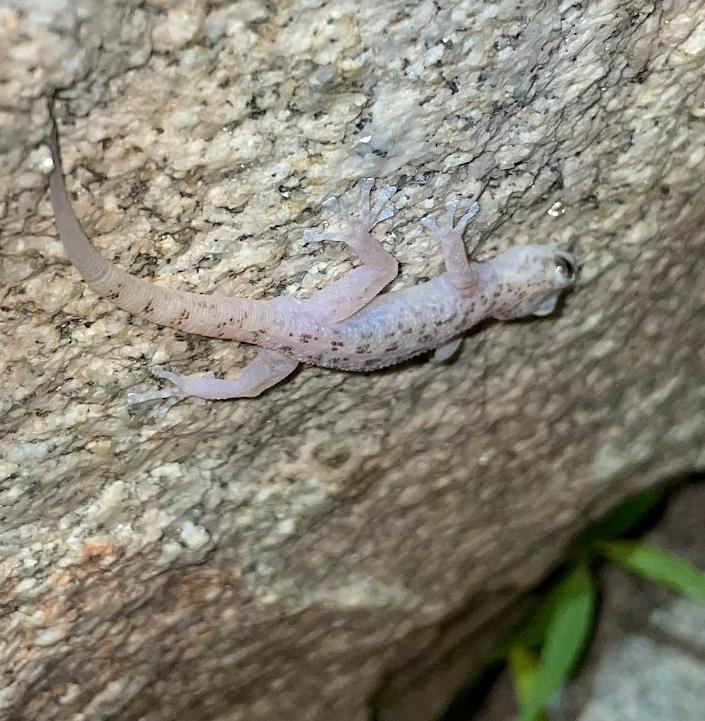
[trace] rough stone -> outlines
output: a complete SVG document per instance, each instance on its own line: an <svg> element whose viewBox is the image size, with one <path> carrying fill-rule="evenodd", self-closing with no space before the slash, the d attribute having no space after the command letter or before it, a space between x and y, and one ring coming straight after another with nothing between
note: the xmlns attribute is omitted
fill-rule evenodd
<svg viewBox="0 0 705 721"><path fill-rule="evenodd" d="M705 270L699 260L704 249L705 3L700 1L559 3L308 0L274 3L11 0L0 9L0 277L3 289L0 409L0 598L0 719L271 719L365 719L374 697L384 719L430 719L448 700L423 688L426 666L449 641L447 619L461 617L465 638L498 631L504 609L553 565L576 532L631 491L705 466ZM398 185L397 217L386 226L386 243L403 264L398 287L440 272L441 253L417 221L455 195L482 194L482 212L467 242L482 241L481 256L520 242L575 242L583 265L582 281L555 317L488 326L470 338L455 362L441 367L419 361L369 377L309 369L257 400L174 408L162 422L124 404L128 389L154 385L146 367L157 362L183 372L237 373L252 350L153 327L96 299L62 257L46 193L45 96L57 88L66 168L79 217L98 249L133 273L177 287L258 297L309 294L355 262L342 247L305 247L301 230L321 223L320 202L370 175ZM402 712L418 691L425 700Z"/></svg>
<svg viewBox="0 0 705 721"><path fill-rule="evenodd" d="M604 660L595 677L594 696L580 716L578 721L660 721L666 718L673 721L705 721L705 693L703 683L705 675L705 664L688 655L671 648L661 648L650 639L636 636L628 638Z"/></svg>

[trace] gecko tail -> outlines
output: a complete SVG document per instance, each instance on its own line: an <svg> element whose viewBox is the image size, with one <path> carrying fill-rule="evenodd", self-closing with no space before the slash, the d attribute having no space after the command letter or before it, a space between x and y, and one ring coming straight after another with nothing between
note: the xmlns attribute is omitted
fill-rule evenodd
<svg viewBox="0 0 705 721"><path fill-rule="evenodd" d="M51 154L53 165L49 178L51 202L53 207L56 226L66 254L89 286L100 285L101 278L106 275L112 266L92 245L82 230L75 215L64 180L58 129L54 109L54 100L53 95L48 102L50 125L47 141Z"/></svg>
<svg viewBox="0 0 705 721"><path fill-rule="evenodd" d="M254 329L266 327L277 311L272 301L245 299L195 293L165 288L131 275L107 260L96 250L82 230L74 211L63 174L60 143L53 96L48 101L50 125L47 141L54 165L49 178L50 194L58 233L66 254L91 289L127 312L158 324L205 336L232 339L251 342Z"/></svg>

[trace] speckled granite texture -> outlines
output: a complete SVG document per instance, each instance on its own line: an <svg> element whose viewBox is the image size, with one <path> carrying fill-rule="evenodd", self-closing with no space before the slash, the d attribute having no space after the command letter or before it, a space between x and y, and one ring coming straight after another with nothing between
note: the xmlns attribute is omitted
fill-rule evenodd
<svg viewBox="0 0 705 721"><path fill-rule="evenodd" d="M384 721L434 718L456 682L433 688L425 664L441 662L458 628L477 652L461 655L457 682L478 663L479 641L499 632L504 608L548 569L582 525L627 494L667 477L705 467L705 185L705 1L431 1L143 2L84 0L6 0L0 7L0 172L2 375L0 394L0 719L23 720L365 720L373 704ZM259 400L178 406L162 422L124 404L128 390L154 386L146 367L157 362L182 372L235 373L253 353L244 346L180 335L130 318L90 293L60 253L46 191L45 93L56 86L68 182L85 229L103 253L134 273L171 286L259 297L307 293L348 269L354 259L340 246L305 247L301 231L320 222L320 201L369 174L401 187L385 241L402 263L401 286L439 272L442 255L417 220L455 193L469 195L488 185L474 233L486 255L517 242L577 240L584 276L557 317L488 326L468 341L456 362L441 367L420 361L368 377L307 368Z"/></svg>

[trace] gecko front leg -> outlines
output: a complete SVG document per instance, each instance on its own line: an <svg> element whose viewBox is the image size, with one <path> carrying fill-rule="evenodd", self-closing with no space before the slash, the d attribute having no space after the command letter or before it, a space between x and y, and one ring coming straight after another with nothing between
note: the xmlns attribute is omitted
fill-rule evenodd
<svg viewBox="0 0 705 721"><path fill-rule="evenodd" d="M468 258L463 239L463 234L466 227L479 211L479 204L475 201L455 225L454 220L459 204L457 200L451 200L446 205L446 222L440 228L432 217L426 217L421 220L422 225L428 229L440 240L447 272L452 284L461 295L466 296L472 293L478 278L476 269Z"/></svg>
<svg viewBox="0 0 705 721"><path fill-rule="evenodd" d="M435 348L432 360L436 363L443 363L451 359L458 351L463 341L463 336L455 338Z"/></svg>
<svg viewBox="0 0 705 721"><path fill-rule="evenodd" d="M165 399L164 403L155 410L154 415L159 418L164 416L172 406L182 400L189 399L202 406L206 399L215 399L250 398L255 397L291 374L298 365L297 361L272 350L262 349L257 355L242 371L238 376L232 379L218 379L210 375L202 375L182 376L155 366L151 371L156 377L165 379L173 383L174 387L141 393L128 393L128 403L133 404L152 400Z"/></svg>
<svg viewBox="0 0 705 721"><path fill-rule="evenodd" d="M396 277L398 269L397 261L371 234L372 227L393 216L393 209L385 206L397 189L393 186L385 186L380 189L373 206L370 201L374 179L366 178L359 182L361 208L358 216L348 213L342 209L337 199L329 199L323 206L332 211L343 220L345 227L343 231L328 231L324 232L306 231L303 238L307 243L331 240L343 242L357 254L363 264L347 273L303 303L302 311L310 315L320 322L328 323L339 322L349 317L369 303Z"/></svg>

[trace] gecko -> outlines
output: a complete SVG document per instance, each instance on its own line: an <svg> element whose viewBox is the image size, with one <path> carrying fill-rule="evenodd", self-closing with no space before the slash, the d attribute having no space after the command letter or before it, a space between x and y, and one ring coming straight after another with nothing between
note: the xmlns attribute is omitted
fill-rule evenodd
<svg viewBox="0 0 705 721"><path fill-rule="evenodd" d="M50 101L49 146L54 167L48 177L55 224L66 255L92 291L134 316L188 333L258 345L259 352L237 377L224 379L208 374L183 376L154 365L151 374L172 384L168 387L128 395L129 404L162 399L154 414L161 418L176 403L187 398L202 406L207 400L254 398L291 375L300 363L345 371L367 372L388 367L432 350L437 362L452 358L467 331L485 319L510 320L532 315L541 316L553 313L560 295L575 284L579 269L575 254L545 244L518 245L481 263L468 256L463 238L466 227L480 210L475 201L456 223L459 201L448 200L444 222L439 225L430 215L420 221L438 239L446 271L436 277L413 286L381 293L397 275L398 262L371 233L374 227L395 214L389 202L396 192L394 185L379 186L373 198L374 179L359 180L359 211L350 213L334 198L322 204L339 218L340 230L304 231L305 242L340 241L358 256L360 264L308 298L283 297L252 299L197 293L163 287L131 275L106 259L92 245L80 227L69 196L62 167L58 128Z"/></svg>

